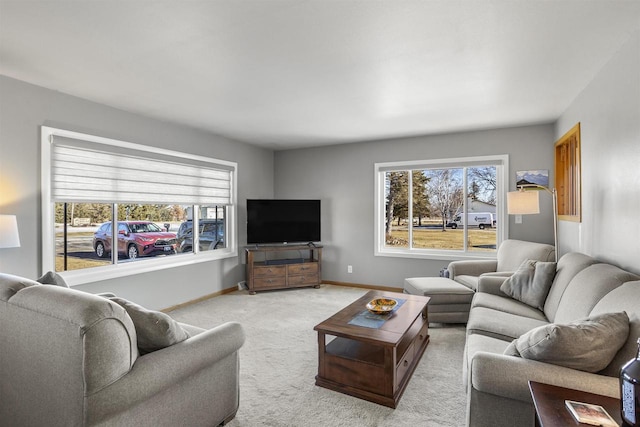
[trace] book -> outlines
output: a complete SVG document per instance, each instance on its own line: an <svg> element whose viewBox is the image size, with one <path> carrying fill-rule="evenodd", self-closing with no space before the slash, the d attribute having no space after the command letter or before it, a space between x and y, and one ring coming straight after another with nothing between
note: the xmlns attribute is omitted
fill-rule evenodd
<svg viewBox="0 0 640 427"><path fill-rule="evenodd" d="M619 427L618 423L614 420L602 406L568 400L565 400L565 404L575 420L580 423L597 426L608 427Z"/></svg>

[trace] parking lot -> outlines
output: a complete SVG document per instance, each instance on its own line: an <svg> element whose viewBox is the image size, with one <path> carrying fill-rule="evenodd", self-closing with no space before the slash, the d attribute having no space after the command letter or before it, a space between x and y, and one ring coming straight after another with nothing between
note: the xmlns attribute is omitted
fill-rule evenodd
<svg viewBox="0 0 640 427"><path fill-rule="evenodd" d="M93 237L100 224L92 224L91 226L79 227L67 226L67 265L66 270L74 270L107 265L111 264L110 258L99 258L96 254L93 247ZM56 237L55 241L56 259L56 271L64 271L64 229L62 225L58 225L55 229ZM131 260L122 254L118 254L118 263L133 262L141 258ZM170 231L174 232L178 229L180 222L170 223ZM162 227L165 224L157 224Z"/></svg>

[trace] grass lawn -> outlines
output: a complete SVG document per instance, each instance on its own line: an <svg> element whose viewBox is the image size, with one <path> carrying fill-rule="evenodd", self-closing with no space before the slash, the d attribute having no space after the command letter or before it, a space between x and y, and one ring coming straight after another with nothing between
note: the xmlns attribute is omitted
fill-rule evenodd
<svg viewBox="0 0 640 427"><path fill-rule="evenodd" d="M97 260L85 259L68 256L67 259L67 270L75 270L95 267L107 265L111 264L111 261ZM63 256L56 256L55 263L56 261L56 271L59 272L64 271L64 263Z"/></svg>
<svg viewBox="0 0 640 427"><path fill-rule="evenodd" d="M75 270L102 266L111 264L110 259L100 259L95 254L92 245L94 233L93 231L72 232L68 234L69 242L69 247L71 251L67 258L67 270ZM63 244L63 232L57 232L55 236L56 238L56 245L58 252L55 259L56 271L64 271L64 259L61 253Z"/></svg>
<svg viewBox="0 0 640 427"><path fill-rule="evenodd" d="M453 229L447 228L445 232L440 228L414 228L413 233L413 248L440 249L446 249L461 250L463 246L463 242L464 234L462 229ZM468 234L468 244L469 250L487 252L495 251L496 241L496 229L492 228L488 228L483 230L475 229L469 229ZM408 247L408 230L403 227L398 229L394 229L391 234L393 239L391 244L387 243L388 246L397 247Z"/></svg>

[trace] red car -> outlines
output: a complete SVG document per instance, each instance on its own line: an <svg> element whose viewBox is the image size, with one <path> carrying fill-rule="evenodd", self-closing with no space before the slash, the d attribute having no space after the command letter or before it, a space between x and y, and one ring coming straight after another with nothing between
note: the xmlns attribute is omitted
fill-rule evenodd
<svg viewBox="0 0 640 427"><path fill-rule="evenodd" d="M158 253L171 254L176 253L176 234L164 231L157 224L147 221L122 221L118 223L118 253L124 254L127 258L134 259L144 255L149 255ZM101 225L99 229L94 233L93 245L96 255L101 258L105 257L111 252L112 230L112 223L108 222Z"/></svg>

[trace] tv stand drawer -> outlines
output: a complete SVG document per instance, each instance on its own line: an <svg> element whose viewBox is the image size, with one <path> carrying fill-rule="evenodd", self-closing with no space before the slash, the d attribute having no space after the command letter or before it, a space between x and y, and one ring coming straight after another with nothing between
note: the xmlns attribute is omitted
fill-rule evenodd
<svg viewBox="0 0 640 427"><path fill-rule="evenodd" d="M284 277L286 273L286 265L281 265L277 266L254 266L253 273L255 278L264 277Z"/></svg>
<svg viewBox="0 0 640 427"><path fill-rule="evenodd" d="M284 276L280 277L265 277L255 278L254 283L254 288L282 288L286 287L286 281Z"/></svg>
<svg viewBox="0 0 640 427"><path fill-rule="evenodd" d="M318 270L318 264L315 262L307 262L305 263L288 265L287 268L288 275L306 275L317 274Z"/></svg>

